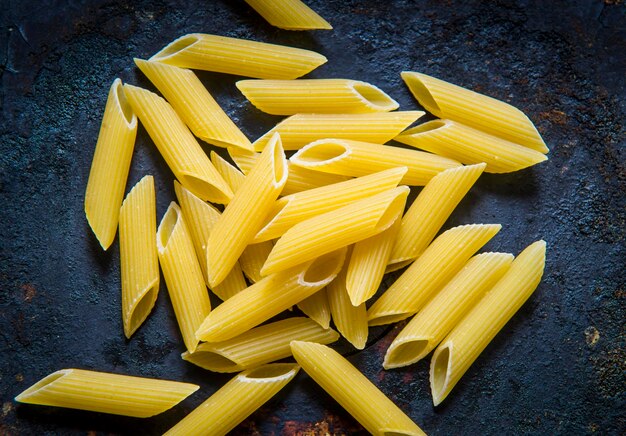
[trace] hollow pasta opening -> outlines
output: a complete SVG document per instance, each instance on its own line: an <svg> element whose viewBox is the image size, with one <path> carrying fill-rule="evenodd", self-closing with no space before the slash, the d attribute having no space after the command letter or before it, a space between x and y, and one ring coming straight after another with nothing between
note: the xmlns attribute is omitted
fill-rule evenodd
<svg viewBox="0 0 626 436"><path fill-rule="evenodd" d="M314 260L304 272L302 276L302 280L304 284L314 286L319 284L320 282L332 280L342 266L345 258L346 249L341 249L321 256Z"/></svg>
<svg viewBox="0 0 626 436"><path fill-rule="evenodd" d="M72 372L72 369L63 369L55 372L47 376L30 387L17 396L15 400L19 402L28 402L29 397L36 393L38 391L53 383L57 380L68 375Z"/></svg>
<svg viewBox="0 0 626 436"><path fill-rule="evenodd" d="M390 227L397 219L401 219L400 214L404 210L404 206L406 201L407 192L406 191L402 194L398 194L391 202L379 220L376 227L378 231L382 231Z"/></svg>
<svg viewBox="0 0 626 436"><path fill-rule="evenodd" d="M440 350L440 352L435 354L431 365L431 388L434 402L436 406L440 402L439 399L443 393L447 383L448 373L451 354L449 344Z"/></svg>
<svg viewBox="0 0 626 436"><path fill-rule="evenodd" d="M306 146L293 156L292 156L291 160L295 162L309 164L306 166L314 166L321 163L327 163L332 160L338 160L348 155L350 151L349 147L346 145L334 140L320 140L312 143Z"/></svg>
<svg viewBox="0 0 626 436"><path fill-rule="evenodd" d="M127 100L123 90L123 86L122 82L116 78L114 91L117 103L119 108L125 119L125 120L129 127L133 127L136 123L136 118L133 112L132 108Z"/></svg>
<svg viewBox="0 0 626 436"><path fill-rule="evenodd" d="M172 202L169 207L161 221L158 228L157 233L157 240L159 251L162 251L167 245L176 225L177 225L180 213L178 206Z"/></svg>
<svg viewBox="0 0 626 436"><path fill-rule="evenodd" d="M272 224L281 214L289 202L283 197L275 202L272 209L265 220L265 225L260 229L255 238L253 242L256 243L264 242L280 235L273 234L276 232L268 232Z"/></svg>
<svg viewBox="0 0 626 436"><path fill-rule="evenodd" d="M139 327L147 317L152 309L157 298L158 288L153 284L141 297L131 310L131 316L127 326L126 337L129 338Z"/></svg>
<svg viewBox="0 0 626 436"><path fill-rule="evenodd" d="M377 110L384 111L390 111L395 109L400 105L377 87L363 82L354 82L352 87L356 93L372 107Z"/></svg>
<svg viewBox="0 0 626 436"><path fill-rule="evenodd" d="M281 379L290 376L292 372L296 369L296 365L292 364L269 364L251 370L247 372L242 374L242 377L249 379Z"/></svg>
<svg viewBox="0 0 626 436"><path fill-rule="evenodd" d="M413 340L402 343L390 350L389 355L385 357L385 364L388 368L408 365L417 361L421 356L428 345L429 341L425 338L420 340Z"/></svg>
<svg viewBox="0 0 626 436"><path fill-rule="evenodd" d="M447 126L449 124L444 120L433 120L428 122L424 123L402 132L401 136L416 135L424 134Z"/></svg>
<svg viewBox="0 0 626 436"><path fill-rule="evenodd" d="M206 201L211 201L217 203L224 204L228 203L231 197L230 195L211 183L194 176L188 175L180 176L181 184L197 196Z"/></svg>
<svg viewBox="0 0 626 436"><path fill-rule="evenodd" d="M186 360L211 371L224 373L225 372L232 372L239 371L243 369L238 363L217 352L213 351L197 349L194 354L184 353L182 357Z"/></svg>
<svg viewBox="0 0 626 436"><path fill-rule="evenodd" d="M377 316L374 318L369 319L368 323L370 327L373 326L384 325L394 323L406 319L411 314L403 313L395 313L397 314L392 314L380 316Z"/></svg>
<svg viewBox="0 0 626 436"><path fill-rule="evenodd" d="M283 183L286 179L288 174L288 169L285 158L283 149L281 143L280 136L277 134L270 139L276 143L272 144L273 148L273 161L274 183L278 185Z"/></svg>
<svg viewBox="0 0 626 436"><path fill-rule="evenodd" d="M193 45L199 41L199 37L195 35L186 35L174 41L150 58L151 61L156 60L162 60L171 57L180 52L188 48Z"/></svg>
<svg viewBox="0 0 626 436"><path fill-rule="evenodd" d="M414 73L402 73L403 78L416 98L423 107L430 112L436 115L440 113L440 109L433 96L418 74Z"/></svg>

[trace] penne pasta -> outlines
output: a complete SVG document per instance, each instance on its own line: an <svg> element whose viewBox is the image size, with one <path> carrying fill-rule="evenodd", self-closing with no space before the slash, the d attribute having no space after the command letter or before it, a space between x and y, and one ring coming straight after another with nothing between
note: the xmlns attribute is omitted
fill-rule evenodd
<svg viewBox="0 0 626 436"><path fill-rule="evenodd" d="M423 431L407 416L381 391L345 358L327 346L309 342L293 341L291 346L294 357L307 374L327 392L362 425L369 432L374 435L426 435Z"/></svg>
<svg viewBox="0 0 626 436"><path fill-rule="evenodd" d="M294 364L270 364L247 370L237 375L168 431L164 435L169 436L179 435L184 436L207 435L216 436L225 435L238 424L269 400L294 378L299 370L299 366Z"/></svg>
<svg viewBox="0 0 626 436"><path fill-rule="evenodd" d="M425 112L417 111L399 111L397 112L385 112L365 114L296 114L282 121L252 144L256 151L262 150L275 132L280 134L285 150L297 150L307 144L321 139L332 138L344 140L368 141L373 143L382 144L392 139L422 116Z"/></svg>
<svg viewBox="0 0 626 436"><path fill-rule="evenodd" d="M459 322L462 318L480 299L508 270L515 256L507 253L482 253L471 258L463 269L438 293L430 300L404 328L391 344L386 353L383 364L384 369L388 369L406 366L417 362L430 353Z"/></svg>
<svg viewBox="0 0 626 436"><path fill-rule="evenodd" d="M210 158L216 169L224 179L234 194L241 186L245 179L245 175L238 169L227 161L214 151L211 151ZM251 169L256 159L251 164L249 170ZM249 152L256 154L254 152Z"/></svg>
<svg viewBox="0 0 626 436"><path fill-rule="evenodd" d="M340 175L358 177L401 166L407 167L407 171L402 179L401 183L413 186L423 186L436 175L442 171L461 166L459 162L429 153L390 146L347 140L329 139L323 139L308 144L290 158L292 164L313 170Z"/></svg>
<svg viewBox="0 0 626 436"><path fill-rule="evenodd" d="M399 107L398 103L377 87L366 82L346 79L305 79L301 80L243 80L236 83L237 87L250 102L261 111L275 115L292 115L300 113L331 113L340 114L386 112L393 111Z"/></svg>
<svg viewBox="0 0 626 436"><path fill-rule="evenodd" d="M194 333L211 310L209 298L202 276L202 272L195 254L193 243L180 209L176 203L172 202L162 219L157 231L157 244L160 263L179 327L186 347L189 351L193 352L198 343Z"/></svg>
<svg viewBox="0 0 626 436"><path fill-rule="evenodd" d="M532 149L545 154L549 151L534 125L525 114L518 109L504 102L470 90L421 73L405 71L401 73L402 78L420 104L435 116L452 120Z"/></svg>
<svg viewBox="0 0 626 436"><path fill-rule="evenodd" d="M331 315L326 289L321 289L321 290L301 301L297 305L300 310L311 319L320 325L323 329L328 329L330 325Z"/></svg>
<svg viewBox="0 0 626 436"><path fill-rule="evenodd" d="M305 30L324 29L329 30L333 28L329 23L300 0L244 0L255 10L270 24L281 29L292 30Z"/></svg>
<svg viewBox="0 0 626 436"><path fill-rule="evenodd" d="M122 317L125 336L129 338L145 320L153 308L158 294L160 277L156 241L156 203L154 181L152 176L144 176L131 190L122 204L119 215L120 241L120 262L122 297Z"/></svg>
<svg viewBox="0 0 626 436"><path fill-rule="evenodd" d="M232 191L213 166L196 140L178 116L174 110L165 100L153 93L144 89L129 85L124 85L124 92L129 102L168 165L181 184L203 200L226 204L232 196Z"/></svg>
<svg viewBox="0 0 626 436"><path fill-rule="evenodd" d="M245 149L252 150L252 145L248 139L222 109L195 74L190 70L184 69L158 62L147 61L135 58L134 61L137 66L157 88L172 106L181 119L197 137L208 143L221 147L240 147Z"/></svg>
<svg viewBox="0 0 626 436"><path fill-rule="evenodd" d="M444 400L462 376L496 335L537 288L544 271L546 245L545 241L541 240L532 244L520 253L507 272L495 285L454 328L442 342L433 355L430 368L430 383L435 407Z"/></svg>
<svg viewBox="0 0 626 436"><path fill-rule="evenodd" d="M369 326L388 324L405 319L419 311L435 292L439 290L463 267L470 257L491 239L502 227L498 224L474 224L455 227L441 234L423 253L386 291L368 310Z"/></svg>
<svg viewBox="0 0 626 436"><path fill-rule="evenodd" d="M327 61L326 57L318 53L312 51L285 46L265 43L249 40L206 34L195 33L182 36L165 47L149 59L178 67L196 69L263 79L295 79L310 72Z"/></svg>
<svg viewBox="0 0 626 436"><path fill-rule="evenodd" d="M68 408L135 417L146 418L159 414L171 408L200 388L194 384L84 370L76 369L63 369L50 374L17 396L15 400L22 403Z"/></svg>
<svg viewBox="0 0 626 436"><path fill-rule="evenodd" d="M137 119L125 97L121 80L115 79L110 89L94 154L86 190L84 207L87 220L103 249L108 249L113 242L118 224L119 215L133 152L137 130Z"/></svg>

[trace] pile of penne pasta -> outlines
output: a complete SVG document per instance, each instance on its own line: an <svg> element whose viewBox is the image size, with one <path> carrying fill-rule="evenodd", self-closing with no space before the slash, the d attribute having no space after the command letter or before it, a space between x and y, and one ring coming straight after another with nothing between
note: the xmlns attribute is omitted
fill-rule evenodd
<svg viewBox="0 0 626 436"><path fill-rule="evenodd" d="M544 273L545 241L534 242L518 255L491 252L476 254L502 227L498 224L468 224L439 232L450 215L483 172L499 173L515 171L546 160L547 148L529 118L511 105L417 72L402 72L402 78L422 106L439 118L405 130L425 113L418 111L395 111L399 104L380 89L366 82L341 79L294 80L327 61L323 55L306 50L204 34L189 34L174 41L148 60L134 59L137 66L163 95L115 80L110 89L86 191L85 210L90 225L104 250L110 247L119 226L123 331L129 339L151 312L157 298L162 271L186 349L181 358L213 372L240 372L167 434L225 434L292 380L301 367L373 434L423 435L419 427L343 357L326 345L343 337L359 350L365 348L369 327L411 319L387 349L383 365L386 370L416 363L434 350L429 375L434 405L442 402L481 352L534 291ZM165 411L198 389L196 385L65 368L48 376L18 396L17 401L144 417ZM252 144L210 95L191 69L207 70L256 78L237 82L238 89L262 112L289 116ZM146 174L123 199L139 119L174 175L176 197L157 226L154 178ZM386 273L406 267L404 273L370 305ZM235 166L213 150L208 157L196 138L226 150ZM268 323L273 317L295 306L305 315ZM410 186L424 186L405 213ZM207 287L223 302L212 310ZM383 145L392 139L418 149ZM297 363L270 363L293 355ZM246 1L261 8L265 2ZM284 150L296 151L288 159Z"/></svg>

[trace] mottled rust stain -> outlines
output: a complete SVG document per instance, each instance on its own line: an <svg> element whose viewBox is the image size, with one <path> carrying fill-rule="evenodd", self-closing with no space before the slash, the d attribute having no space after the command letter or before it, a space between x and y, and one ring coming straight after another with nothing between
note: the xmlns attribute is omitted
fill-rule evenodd
<svg viewBox="0 0 626 436"><path fill-rule="evenodd" d="M29 303L37 296L37 292L35 288L32 284L28 283L21 285L21 289L23 293L23 298L25 302Z"/></svg>
<svg viewBox="0 0 626 436"><path fill-rule="evenodd" d="M567 122L567 114L560 110L554 109L549 110L551 111L541 112L539 113L539 117L549 121L553 124L560 125L565 125Z"/></svg>

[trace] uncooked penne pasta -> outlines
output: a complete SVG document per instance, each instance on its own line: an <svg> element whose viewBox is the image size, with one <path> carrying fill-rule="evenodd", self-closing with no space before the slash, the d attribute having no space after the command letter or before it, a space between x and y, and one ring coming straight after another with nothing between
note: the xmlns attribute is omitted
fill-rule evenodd
<svg viewBox="0 0 626 436"><path fill-rule="evenodd" d="M214 166L230 187L234 194L242 185L245 179L245 175L237 168L231 164L214 151L211 151L210 158ZM253 166L254 162L252 162L249 169ZM256 154L255 152L249 152Z"/></svg>
<svg viewBox="0 0 626 436"><path fill-rule="evenodd" d="M137 119L125 97L121 80L116 78L110 89L95 150L85 195L85 213L89 224L103 249L107 250L113 242L118 224L118 220L134 147L137 130Z"/></svg>
<svg viewBox="0 0 626 436"><path fill-rule="evenodd" d="M424 152L396 147L349 140L329 139L322 139L311 143L302 148L289 159L292 164L313 170L340 175L357 177L392 168L403 166L407 167L407 171L400 183L413 186L423 186L436 175L444 170L461 166L460 163L451 159Z"/></svg>
<svg viewBox="0 0 626 436"><path fill-rule="evenodd" d="M165 436L195 436L205 435L218 436L225 435L247 417L264 404L293 379L299 370L299 366L294 364L267 364L238 374L166 433Z"/></svg>
<svg viewBox="0 0 626 436"><path fill-rule="evenodd" d="M124 88L124 92L134 111L137 115L168 165L181 184L203 200L226 204L232 196L232 192L210 161L196 140L178 116L172 107L162 98L147 90L126 84Z"/></svg>
<svg viewBox="0 0 626 436"><path fill-rule="evenodd" d="M242 39L196 33L183 36L175 40L153 56L148 60L156 61L179 67L211 71L263 79L295 79L313 70L319 66L327 62L327 58L319 53L302 49Z"/></svg>
<svg viewBox="0 0 626 436"><path fill-rule="evenodd" d="M139 68L158 89L172 106L176 112L193 133L205 142L224 148L232 146L252 150L252 145L248 139L222 109L195 74L190 70L177 67L158 62L147 61L135 58L135 63Z"/></svg>
<svg viewBox="0 0 626 436"><path fill-rule="evenodd" d="M301 301L296 305L300 310L311 319L320 325L323 329L328 329L330 325L331 315L326 289L321 289L321 290Z"/></svg>
<svg viewBox="0 0 626 436"><path fill-rule="evenodd" d="M276 131L280 133L285 150L297 150L305 145L318 140L329 138L363 141L382 144L392 139L425 114L421 111L399 111L362 114L306 114L302 113L294 115L282 121L252 144L256 151L261 150Z"/></svg>
<svg viewBox="0 0 626 436"><path fill-rule="evenodd" d="M455 227L441 234L423 253L386 291L368 310L369 326L388 324L405 319L419 311L435 292L439 290L463 267L470 257L491 239L502 227L498 224L474 224Z"/></svg>
<svg viewBox="0 0 626 436"><path fill-rule="evenodd" d="M366 82L346 79L305 79L301 80L243 80L236 83L237 87L251 103L261 111L275 115L293 115L299 113L332 113L339 114L385 112L393 111L399 107L398 103L377 87Z"/></svg>
<svg viewBox="0 0 626 436"><path fill-rule="evenodd" d="M194 249L193 243L179 206L172 202L161 221L157 231L157 244L160 263L179 327L186 347L190 352L194 351L198 343L194 333L211 311L209 298Z"/></svg>
<svg viewBox="0 0 626 436"><path fill-rule="evenodd" d="M486 163L485 173L507 173L523 169L544 161L548 159L545 155L537 151L517 144L451 120L433 120L402 132L399 136L395 137L395 141L418 148L468 164Z"/></svg>
<svg viewBox="0 0 626 436"><path fill-rule="evenodd" d="M546 242L541 240L530 245L518 255L507 272L460 322L442 342L433 355L430 368L430 383L435 407L444 400L462 376L491 341L536 289L543 274L545 263Z"/></svg>
<svg viewBox="0 0 626 436"><path fill-rule="evenodd" d="M144 418L150 417L164 412L177 404L197 390L199 386L193 384L164 380L115 374L77 369L63 369L50 374L17 396L15 400L22 403L77 409L112 414Z"/></svg>
<svg viewBox="0 0 626 436"><path fill-rule="evenodd" d="M514 257L511 253L490 253L478 254L470 259L463 269L436 295L418 313L404 328L394 340L388 349L384 358L383 367L388 369L406 366L414 363L422 359L432 351L482 297L508 270Z"/></svg>
<svg viewBox="0 0 626 436"><path fill-rule="evenodd" d="M120 241L120 262L122 293L122 316L125 336L129 338L145 320L153 308L158 295L160 278L156 240L156 203L154 181L152 176L145 176L137 183L129 193L123 203L119 213Z"/></svg>
<svg viewBox="0 0 626 436"><path fill-rule="evenodd" d="M360 423L369 432L374 435L425 435L425 433L367 378L347 360L335 351L326 346L309 342L293 341L291 346L294 357L307 374L327 392Z"/></svg>
<svg viewBox="0 0 626 436"><path fill-rule="evenodd" d="M261 271L261 275L267 275L290 268L324 254L375 235L385 230L393 224L399 214L403 212L409 190L405 185L375 195L369 198L354 202L333 211L322 214L301 222L290 229L277 241Z"/></svg>
<svg viewBox="0 0 626 436"><path fill-rule="evenodd" d="M452 120L546 154L549 151L534 125L522 111L504 102L470 90L421 73L404 71L400 74L415 97L424 108L439 118L444 118Z"/></svg>
<svg viewBox="0 0 626 436"><path fill-rule="evenodd" d="M305 30L324 29L329 30L333 28L329 23L300 0L244 0L254 9L270 24L281 29L292 30Z"/></svg>

